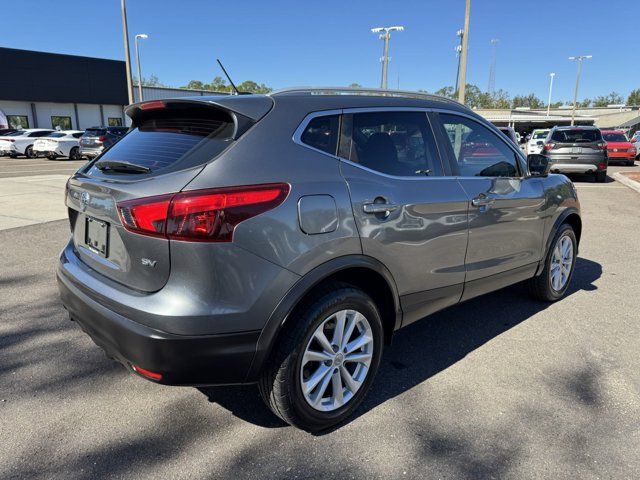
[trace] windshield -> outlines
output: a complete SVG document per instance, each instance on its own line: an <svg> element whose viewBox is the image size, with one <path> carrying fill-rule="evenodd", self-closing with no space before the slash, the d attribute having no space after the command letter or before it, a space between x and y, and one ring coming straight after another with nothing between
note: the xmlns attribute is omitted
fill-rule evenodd
<svg viewBox="0 0 640 480"><path fill-rule="evenodd" d="M544 139L548 135L548 131L537 131L533 133L533 139Z"/></svg>
<svg viewBox="0 0 640 480"><path fill-rule="evenodd" d="M604 133L603 136L604 140L608 142L627 142L628 140L624 134L620 133Z"/></svg>
<svg viewBox="0 0 640 480"><path fill-rule="evenodd" d="M570 130L555 130L552 136L552 140L561 143L587 143L600 141L602 137L599 130L595 129L574 129Z"/></svg>

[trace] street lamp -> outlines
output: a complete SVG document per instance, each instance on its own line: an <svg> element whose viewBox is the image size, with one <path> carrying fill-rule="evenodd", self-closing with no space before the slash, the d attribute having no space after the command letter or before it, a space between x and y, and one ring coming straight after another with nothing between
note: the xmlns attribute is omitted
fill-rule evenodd
<svg viewBox="0 0 640 480"><path fill-rule="evenodd" d="M469 36L470 18L470 14L471 0L466 0L465 5L465 15L462 42L462 47L460 61L458 101L463 104L465 102L466 86L466 78Z"/></svg>
<svg viewBox="0 0 640 480"><path fill-rule="evenodd" d="M552 95L552 90L554 78L556 74L552 72L548 75L550 75L550 82L549 89L548 102L547 113L547 117L549 117L550 113L550 107Z"/></svg>
<svg viewBox="0 0 640 480"><path fill-rule="evenodd" d="M138 40L141 39L147 39L149 35L145 34L136 34L134 40L137 65L138 75L138 85L139 101L143 101L142 83L141 64L140 60Z"/></svg>
<svg viewBox="0 0 640 480"><path fill-rule="evenodd" d="M384 40L383 55L380 59L382 63L382 71L381 88L387 89L388 68L389 56L389 47L390 33L393 31L403 31L405 27L401 26L392 26L388 27L380 27L372 28L371 31L373 33L380 33L379 38Z"/></svg>
<svg viewBox="0 0 640 480"><path fill-rule="evenodd" d="M461 55L464 32L464 29L460 29L455 33L460 39L460 44L455 47L456 55L458 59L457 66L457 72L456 77L455 88L454 93L458 91L459 86L460 68Z"/></svg>
<svg viewBox="0 0 640 480"><path fill-rule="evenodd" d="M572 127L574 124L577 99L580 78L582 67L583 60L592 58L592 55L583 55L579 56L572 56L567 59L574 61L578 61L578 66L574 94L572 116L571 123Z"/></svg>

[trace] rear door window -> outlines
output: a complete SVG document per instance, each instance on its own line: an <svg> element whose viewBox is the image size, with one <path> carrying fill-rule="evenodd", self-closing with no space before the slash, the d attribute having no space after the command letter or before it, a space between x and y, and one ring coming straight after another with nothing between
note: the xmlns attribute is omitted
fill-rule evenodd
<svg viewBox="0 0 640 480"><path fill-rule="evenodd" d="M425 112L418 112L386 111L378 112L356 113L352 115L352 131L350 145L347 152L349 160L375 171L394 176L439 176L443 174L442 165L436 148L433 134Z"/></svg>
<svg viewBox="0 0 640 480"><path fill-rule="evenodd" d="M232 143L235 125L230 115L222 110L206 107L208 108L179 109L175 111L169 109L141 114L142 118L136 119L135 127L120 140L98 157L98 161L104 160L125 162L149 168L153 173L173 167L186 168L208 162L217 156Z"/></svg>

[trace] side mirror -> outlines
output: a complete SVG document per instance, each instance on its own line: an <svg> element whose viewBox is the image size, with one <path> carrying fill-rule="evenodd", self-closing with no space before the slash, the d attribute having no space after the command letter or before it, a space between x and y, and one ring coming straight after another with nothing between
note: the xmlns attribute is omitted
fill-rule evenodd
<svg viewBox="0 0 640 480"><path fill-rule="evenodd" d="M549 174L549 164L548 159L544 155L538 154L531 154L527 156L527 163L530 174L536 176L541 176Z"/></svg>

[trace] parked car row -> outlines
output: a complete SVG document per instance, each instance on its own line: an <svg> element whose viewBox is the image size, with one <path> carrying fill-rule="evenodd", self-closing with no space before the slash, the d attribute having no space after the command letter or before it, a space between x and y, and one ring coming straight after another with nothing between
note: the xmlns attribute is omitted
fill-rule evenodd
<svg viewBox="0 0 640 480"><path fill-rule="evenodd" d="M61 157L66 157L72 160L78 160L84 157L94 158L122 138L128 132L128 127L120 127L109 126L105 127L92 127L85 131L75 130L29 129L5 129L0 132L0 156L9 156L13 158L23 156L27 158L46 157L52 160Z"/></svg>

